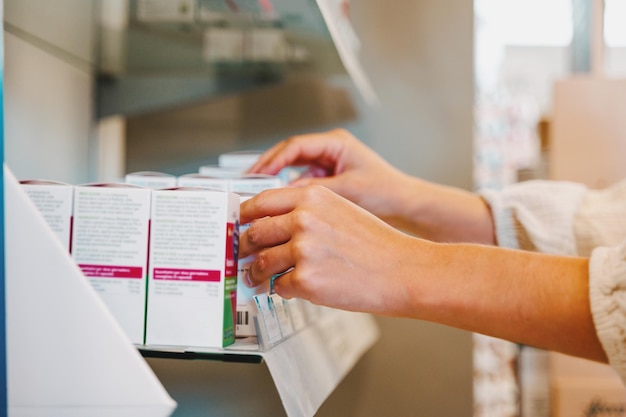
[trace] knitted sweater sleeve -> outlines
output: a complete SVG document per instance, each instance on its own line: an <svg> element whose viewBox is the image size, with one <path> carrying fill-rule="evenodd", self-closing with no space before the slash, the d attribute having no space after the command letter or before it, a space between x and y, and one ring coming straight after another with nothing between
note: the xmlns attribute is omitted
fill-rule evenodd
<svg viewBox="0 0 626 417"><path fill-rule="evenodd" d="M598 336L613 368L626 380L626 180L600 191L590 190L579 184L550 181L531 181L515 184L500 191L484 191L480 193L492 210L496 229L496 238L500 246L564 255L585 256L590 257L589 284L591 311Z"/></svg>

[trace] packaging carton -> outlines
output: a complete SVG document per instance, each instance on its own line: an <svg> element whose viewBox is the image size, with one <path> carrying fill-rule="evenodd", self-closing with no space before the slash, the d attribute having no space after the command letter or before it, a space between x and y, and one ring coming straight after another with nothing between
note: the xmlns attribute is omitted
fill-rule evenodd
<svg viewBox="0 0 626 417"><path fill-rule="evenodd" d="M282 182L280 178L276 176L260 174L248 174L235 178L229 179L229 190L234 193L241 194L257 194L265 190L279 188L282 186Z"/></svg>
<svg viewBox="0 0 626 417"><path fill-rule="evenodd" d="M237 300L236 313L236 337L249 337L257 335L253 317L257 314L257 309L253 298L254 295L269 291L269 284L262 285L252 288L245 285L244 276L249 266L254 260L256 256L252 255L238 260ZM247 192L240 194L240 202L242 203L255 195ZM249 224L242 224L240 227L240 235L249 228Z"/></svg>
<svg viewBox="0 0 626 417"><path fill-rule="evenodd" d="M146 290L146 274L148 247L150 204L150 189L121 184L96 184L76 186L74 196L74 223L72 237L72 256L109 308L133 343L140 344L144 341L144 321Z"/></svg>
<svg viewBox="0 0 626 417"><path fill-rule="evenodd" d="M218 178L235 178L240 176L244 174L246 168L232 168L224 167L217 165L204 165L199 168L199 174L213 177Z"/></svg>
<svg viewBox="0 0 626 417"><path fill-rule="evenodd" d="M269 285L264 285L253 288L248 288L244 282L243 276L250 263L254 261L254 255L246 258L239 260L238 265L237 302L237 310L236 333L237 337L248 337L257 335L256 329L254 325L254 316L257 312L257 310L253 296L260 293L269 291ZM230 187L230 191L239 195L242 203L260 192L267 189L277 188L281 186L282 182L278 177L266 175L248 175L235 178L229 180ZM242 233L249 227L248 223L240 226L240 232Z"/></svg>
<svg viewBox="0 0 626 417"><path fill-rule="evenodd" d="M151 230L146 339L147 345L159 345L221 348L233 343L235 339L234 317L236 308L239 202L239 197L233 193L196 188L179 188L168 190L154 190L152 196L152 226Z"/></svg>
<svg viewBox="0 0 626 417"><path fill-rule="evenodd" d="M71 236L72 213L73 193L73 186L69 184L58 182L42 180L22 180L20 184L44 218L49 226L67 251L70 252Z"/></svg>
<svg viewBox="0 0 626 417"><path fill-rule="evenodd" d="M258 160L262 153L263 152L258 151L248 150L242 151L236 151L224 153L218 156L218 165L223 168L233 169L237 169L243 172L249 168Z"/></svg>
<svg viewBox="0 0 626 417"><path fill-rule="evenodd" d="M126 174L125 179L125 183L142 187L154 189L160 189L176 187L177 183L177 178L172 175L164 173L151 171L140 171Z"/></svg>
<svg viewBox="0 0 626 417"><path fill-rule="evenodd" d="M228 179L217 176L206 175L202 174L191 173L178 177L177 186L180 187L199 187L211 189L221 191L228 191L229 186Z"/></svg>
<svg viewBox="0 0 626 417"><path fill-rule="evenodd" d="M626 388L621 379L614 370L607 365L552 352L549 354L550 362L549 366L550 380L551 416L556 417L583 416L609 417L626 415Z"/></svg>

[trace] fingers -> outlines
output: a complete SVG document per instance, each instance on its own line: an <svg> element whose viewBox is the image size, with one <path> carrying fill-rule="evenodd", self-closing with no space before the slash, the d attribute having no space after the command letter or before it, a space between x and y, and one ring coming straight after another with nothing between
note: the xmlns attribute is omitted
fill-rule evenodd
<svg viewBox="0 0 626 417"><path fill-rule="evenodd" d="M294 267L295 261L291 255L292 251L289 243L268 248L260 252L251 264L244 266L247 270L246 283L249 286L256 286L270 280L273 276L283 273L293 267Z"/></svg>
<svg viewBox="0 0 626 417"><path fill-rule="evenodd" d="M333 170L339 158L343 144L341 139L349 133L339 130L334 130L328 132L294 136L277 144L261 155L257 162L247 171L251 173L263 173L275 175L283 168L287 166L300 166L313 164L327 170Z"/></svg>
<svg viewBox="0 0 626 417"><path fill-rule="evenodd" d="M315 192L304 188L281 188L274 189L266 190L241 204L240 209L240 220L241 224L246 224L258 219L269 217L282 215L290 212L300 203L307 198L314 198L306 195Z"/></svg>
<svg viewBox="0 0 626 417"><path fill-rule="evenodd" d="M294 263L287 245L291 235L289 231L285 226L285 219L283 215L277 217L261 219L253 222L247 230L240 237L239 252L240 260L253 254L257 254L253 261L249 264L243 266L246 270L244 277L246 286L253 287L259 285L268 280L274 275L285 271L292 267Z"/></svg>
<svg viewBox="0 0 626 417"><path fill-rule="evenodd" d="M286 243L291 238L291 233L288 228L287 221L283 216L269 217L257 220L251 223L250 227L240 236L239 249L239 254L240 258L244 258L258 252L265 248L280 245Z"/></svg>
<svg viewBox="0 0 626 417"><path fill-rule="evenodd" d="M314 242L316 234L328 235L328 227L321 219L324 215L314 214L322 208L329 206L329 200L335 195L328 189L316 186L302 188L288 188L264 191L241 205L241 223L251 222L250 227L240 236L239 251L240 258L244 258L254 254L258 255L249 267L247 279L249 285L257 285L269 279L274 275L285 271L302 263L303 256L310 253L302 238L305 235L308 242L311 238Z"/></svg>
<svg viewBox="0 0 626 417"><path fill-rule="evenodd" d="M282 297L286 299L289 299L302 296L302 294L297 290L298 286L296 284L296 276L297 272L293 269L285 273L275 279L273 284L275 292Z"/></svg>
<svg viewBox="0 0 626 417"><path fill-rule="evenodd" d="M282 141L273 146L262 154L252 167L248 169L247 173L262 173L274 175L277 174L283 167L293 164L288 158L281 158L284 160L277 160L277 156L282 154L283 150L287 144L287 141Z"/></svg>

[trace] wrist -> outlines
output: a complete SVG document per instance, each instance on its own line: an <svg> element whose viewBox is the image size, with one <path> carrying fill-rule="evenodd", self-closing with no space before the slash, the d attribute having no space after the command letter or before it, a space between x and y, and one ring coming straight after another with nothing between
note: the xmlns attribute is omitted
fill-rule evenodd
<svg viewBox="0 0 626 417"><path fill-rule="evenodd" d="M493 220L489 207L481 197L474 193L458 188L440 185L415 178L405 198L405 204L406 210L403 215L406 219L412 230L417 235L431 240L443 242L468 242L495 245L495 233Z"/></svg>

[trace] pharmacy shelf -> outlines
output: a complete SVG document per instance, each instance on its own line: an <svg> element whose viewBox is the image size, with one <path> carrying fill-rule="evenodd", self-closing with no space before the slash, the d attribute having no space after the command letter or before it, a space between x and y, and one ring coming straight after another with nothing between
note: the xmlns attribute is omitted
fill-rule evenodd
<svg viewBox="0 0 626 417"><path fill-rule="evenodd" d="M191 360L214 360L227 362L250 363L261 363L263 360L263 355L255 338L247 338L243 340L238 340L232 345L226 348L201 348L177 346L152 346L142 345L137 347L142 356L146 358L161 358Z"/></svg>
<svg viewBox="0 0 626 417"><path fill-rule="evenodd" d="M272 16L244 9L237 11L227 10L224 1L199 0L192 17L174 21L158 16L143 15L139 12L141 0L129 2L129 23L122 29L100 27L98 34L98 56L96 68L97 117L105 117L115 115L133 116L175 107L226 94L232 94L280 82L298 74L328 75L346 72L315 0L274 0ZM242 59L212 59L207 51L207 32L212 29L229 30L233 33L247 34L256 29L269 29L281 32L290 51L287 59L272 59L250 56L246 52L254 49L250 40L244 41ZM222 18L206 18L206 9ZM236 1L236 4L259 4L256 2Z"/></svg>
<svg viewBox="0 0 626 417"><path fill-rule="evenodd" d="M143 346L139 348L143 356L149 358L163 358L189 360L216 360L230 362L257 363L265 363L269 369L288 416L313 416L323 402L367 351L374 345L380 336L378 327L373 317L367 314L349 312L331 309L325 309L324 313L306 327L266 351L261 351L253 338L242 340L224 349Z"/></svg>
<svg viewBox="0 0 626 417"><path fill-rule="evenodd" d="M161 358L195 360L216 360L228 362L257 363L263 362L264 357L283 343L287 346L298 343L298 339L310 341L312 345L325 350L324 355L335 356L342 352L348 356L361 354L374 343L378 336L378 328L373 319L368 315L325 308L321 318L298 332L281 341L271 348L266 350L261 349L255 337L240 338L233 344L224 348L215 348L175 346L137 345L139 351L145 358ZM338 348L336 353L334 348Z"/></svg>
<svg viewBox="0 0 626 417"><path fill-rule="evenodd" d="M16 415L32 415L33 408L53 410L48 415L71 415L64 409L71 408L82 416L86 407L114 409L110 407L159 407L169 411L174 404L147 365L138 354L106 305L88 281L7 167L5 174L7 232L6 237L7 259L7 318L7 350L11 365L9 380L13 404L24 412ZM366 314L313 306L303 327L286 338L274 339L270 348L264 350L251 339L243 340L225 349L208 349L181 347L140 346L139 350L144 356L263 363L267 365L288 417L312 417L328 396L380 336L374 317ZM59 378L59 369L63 369L64 378Z"/></svg>

